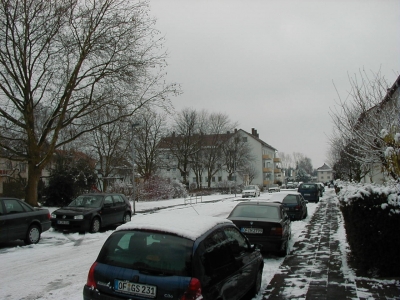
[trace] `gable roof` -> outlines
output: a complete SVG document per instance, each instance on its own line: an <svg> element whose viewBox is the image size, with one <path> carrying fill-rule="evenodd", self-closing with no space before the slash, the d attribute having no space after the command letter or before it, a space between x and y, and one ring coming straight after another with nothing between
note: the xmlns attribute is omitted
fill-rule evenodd
<svg viewBox="0 0 400 300"><path fill-rule="evenodd" d="M275 151L277 151L277 149L268 144L262 140L257 136L259 136L256 130L254 131L253 129L253 134L251 134L242 129L239 129L239 131L241 131L248 135L260 143L264 146L269 148Z"/></svg>
<svg viewBox="0 0 400 300"><path fill-rule="evenodd" d="M332 170L332 168L328 166L328 165L324 163L324 165L316 170L319 171Z"/></svg>

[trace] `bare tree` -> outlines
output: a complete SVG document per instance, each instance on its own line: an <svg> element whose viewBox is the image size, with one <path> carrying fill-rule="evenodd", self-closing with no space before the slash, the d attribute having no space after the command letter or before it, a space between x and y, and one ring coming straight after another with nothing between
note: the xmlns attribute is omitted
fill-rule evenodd
<svg viewBox="0 0 400 300"><path fill-rule="evenodd" d="M188 186L188 178L192 163L192 159L200 149L201 139L199 124L199 115L197 111L189 108L185 108L180 112L175 117L171 135L162 140L163 147L165 147L171 155L172 159L166 159L165 164L174 164L180 171L183 178L183 183Z"/></svg>
<svg viewBox="0 0 400 300"><path fill-rule="evenodd" d="M12 160L27 161L29 176L26 189L26 201L33 205L37 205L37 186L43 169L52 158L55 149L72 141L81 135L116 121L112 119L101 120L94 126L85 122L85 117L101 109L119 112L122 106L126 109L124 115L114 114L119 118L133 115L140 107L154 103L160 105L169 104L168 97L176 91L176 86L163 84L165 56L159 49L163 43L154 27L155 21L148 16L148 1L98 0L44 0L32 1L10 0L0 2L0 144Z"/></svg>
<svg viewBox="0 0 400 300"><path fill-rule="evenodd" d="M397 178L398 174L390 170L390 166L385 154L388 145L382 131L391 131L398 127L398 106L388 85L385 79L379 72L369 75L364 71L360 71L359 76L349 77L351 88L345 100L340 97L336 108L331 110L331 116L334 124L335 130L331 138L331 147L335 146L334 142L339 139L343 140L345 145L353 145L350 147L343 147L344 153L361 164L361 168L365 171L369 169L372 164L380 164L393 178Z"/></svg>
<svg viewBox="0 0 400 300"><path fill-rule="evenodd" d="M166 115L155 111L147 110L140 115L137 119L140 125L135 128L134 137L134 145L136 149L136 155L135 155L137 167L137 171L140 175L140 176L146 180L155 175L160 163L159 160L159 150L158 145L163 136L165 136L167 131L166 122Z"/></svg>

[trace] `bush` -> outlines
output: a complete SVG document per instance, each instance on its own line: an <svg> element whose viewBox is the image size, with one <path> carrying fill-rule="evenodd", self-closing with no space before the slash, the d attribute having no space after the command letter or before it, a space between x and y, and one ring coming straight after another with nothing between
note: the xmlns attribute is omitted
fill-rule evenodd
<svg viewBox="0 0 400 300"><path fill-rule="evenodd" d="M187 196L187 191L184 185L176 180L172 180L165 178L154 176L144 182L137 184L137 194L138 200L145 201L162 200L176 198L183 198Z"/></svg>
<svg viewBox="0 0 400 300"><path fill-rule="evenodd" d="M341 185L339 195L340 208L343 214L348 243L351 251L351 256L359 270L373 272L380 276L400 276L400 261L398 258L398 252L400 248L400 199L394 186L390 187L382 187L370 185L358 185L352 184L347 186Z"/></svg>

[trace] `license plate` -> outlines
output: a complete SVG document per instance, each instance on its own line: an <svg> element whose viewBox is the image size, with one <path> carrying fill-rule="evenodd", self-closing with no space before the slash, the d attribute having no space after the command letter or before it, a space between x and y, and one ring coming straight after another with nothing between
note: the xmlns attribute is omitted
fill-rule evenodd
<svg viewBox="0 0 400 300"><path fill-rule="evenodd" d="M64 225L69 225L70 224L69 221L58 220L57 223L57 224Z"/></svg>
<svg viewBox="0 0 400 300"><path fill-rule="evenodd" d="M311 194L304 194L304 196L311 196Z"/></svg>
<svg viewBox="0 0 400 300"><path fill-rule="evenodd" d="M257 234L261 234L263 233L263 229L259 228L243 228L240 230L244 233Z"/></svg>
<svg viewBox="0 0 400 300"><path fill-rule="evenodd" d="M289 207L286 207L283 209L288 210L289 210Z"/></svg>
<svg viewBox="0 0 400 300"><path fill-rule="evenodd" d="M155 286L143 284L136 283L132 283L127 281L115 280L114 287L115 291L132 294L137 295L148 298L154 298L156 297L157 287Z"/></svg>

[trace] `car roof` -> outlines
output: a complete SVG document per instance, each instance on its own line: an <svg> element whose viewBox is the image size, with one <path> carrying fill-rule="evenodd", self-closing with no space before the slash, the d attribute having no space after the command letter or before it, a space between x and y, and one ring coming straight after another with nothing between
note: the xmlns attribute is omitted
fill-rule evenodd
<svg viewBox="0 0 400 300"><path fill-rule="evenodd" d="M273 193L270 198L269 201L281 201L288 195L301 195L301 193L294 191L285 191L281 192Z"/></svg>
<svg viewBox="0 0 400 300"><path fill-rule="evenodd" d="M200 215L187 215L172 213L165 213L159 214L136 215L131 221L120 226L115 231L126 230L151 230L174 234L194 241L208 231L217 226L224 224L229 225L233 224L231 221L224 218Z"/></svg>
<svg viewBox="0 0 400 300"><path fill-rule="evenodd" d="M242 202L239 203L235 206L252 205L260 205L273 206L280 207L281 205L281 203L272 202L268 200L258 200L256 201L252 200L254 201L250 201Z"/></svg>

